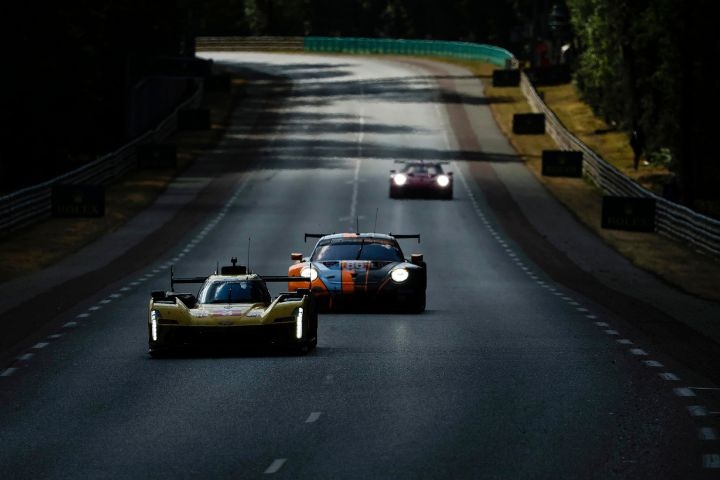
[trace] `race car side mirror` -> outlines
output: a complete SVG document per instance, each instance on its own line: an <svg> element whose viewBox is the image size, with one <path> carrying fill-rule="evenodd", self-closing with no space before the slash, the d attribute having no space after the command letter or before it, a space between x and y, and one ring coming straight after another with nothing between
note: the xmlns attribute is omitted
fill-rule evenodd
<svg viewBox="0 0 720 480"><path fill-rule="evenodd" d="M297 262L303 261L302 260L302 253L297 253L293 252L295 253L291 253L291 260Z"/></svg>
<svg viewBox="0 0 720 480"><path fill-rule="evenodd" d="M423 254L414 253L412 254L411 255L411 263L417 265L421 265L423 262Z"/></svg>

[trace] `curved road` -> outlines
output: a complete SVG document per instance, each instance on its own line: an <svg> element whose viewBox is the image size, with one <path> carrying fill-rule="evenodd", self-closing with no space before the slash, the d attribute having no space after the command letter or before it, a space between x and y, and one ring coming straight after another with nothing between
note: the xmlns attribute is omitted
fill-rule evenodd
<svg viewBox="0 0 720 480"><path fill-rule="evenodd" d="M78 299L62 302L69 286L58 279L46 295L60 313L44 310L38 333L5 348L13 354L0 367L0 477L10 479L144 478L437 479L711 478L718 473L712 412L697 404L698 390L672 380L683 377L712 389L713 382L677 363L610 306L555 281L551 271L564 268L540 245L524 247L537 234L522 216L518 204L552 202L522 166L491 119L481 84L460 68L424 61L378 60L347 57L220 53L211 55L226 68L256 72L249 88L252 99L239 108L223 144L180 178L150 214L168 225L147 242L148 230L132 222L122 233L112 260L77 272ZM301 358L260 350L237 355L202 355L153 361L147 354L145 315L150 290L167 288L169 264L181 275L201 275L235 255L244 260L251 237L251 266L260 274L285 275L291 251L309 252L312 245L303 243L304 232L354 231L357 222L364 231L422 234L422 244L403 241L404 253L423 252L428 264L428 310L421 315L371 314L328 314L320 317L318 350ZM393 161L414 158L449 160L456 177L454 201L389 200L387 181ZM19 299L17 308L27 308L28 299Z"/></svg>

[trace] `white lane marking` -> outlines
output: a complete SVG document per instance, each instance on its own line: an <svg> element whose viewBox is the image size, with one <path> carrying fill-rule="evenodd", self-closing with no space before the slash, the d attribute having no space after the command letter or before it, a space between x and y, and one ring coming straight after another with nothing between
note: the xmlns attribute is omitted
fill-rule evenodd
<svg viewBox="0 0 720 480"><path fill-rule="evenodd" d="M668 372L664 372L666 373L660 373L659 375L663 380L670 381L679 381L680 379L675 374Z"/></svg>
<svg viewBox="0 0 720 480"><path fill-rule="evenodd" d="M96 311L101 309L101 307L96 305L92 306L87 309L90 311Z"/></svg>
<svg viewBox="0 0 720 480"><path fill-rule="evenodd" d="M682 387L684 388L674 388L673 391L674 392L676 396L683 397L694 397L696 396L694 392L691 389Z"/></svg>
<svg viewBox="0 0 720 480"><path fill-rule="evenodd" d="M0 377L8 377L12 375L16 370L17 372L17 368L13 367L10 367L6 369L1 373L0 372Z"/></svg>
<svg viewBox="0 0 720 480"><path fill-rule="evenodd" d="M710 469L720 469L720 454L703 454L703 467Z"/></svg>
<svg viewBox="0 0 720 480"><path fill-rule="evenodd" d="M68 322L66 322L63 326L63 328L73 328L79 325L77 324L79 323L72 321Z"/></svg>
<svg viewBox="0 0 720 480"><path fill-rule="evenodd" d="M579 307L575 309L579 312L586 312L590 311L586 308L582 307Z"/></svg>
<svg viewBox="0 0 720 480"><path fill-rule="evenodd" d="M717 433L715 429L711 427L702 427L699 431L699 440L712 441L719 439Z"/></svg>
<svg viewBox="0 0 720 480"><path fill-rule="evenodd" d="M49 339L53 340L58 339L62 337L62 334L59 334L55 333L57 334L52 334L47 337Z"/></svg>
<svg viewBox="0 0 720 480"><path fill-rule="evenodd" d="M279 471L285 463L287 459L283 458L279 458L274 460L273 461L270 465L264 472L264 474L273 474Z"/></svg>
<svg viewBox="0 0 720 480"><path fill-rule="evenodd" d="M665 366L661 363L657 361L653 360L647 360L643 362L646 366L654 368L661 368Z"/></svg>
<svg viewBox="0 0 720 480"><path fill-rule="evenodd" d="M599 327L608 327L609 325L608 323L604 322L595 322L595 325Z"/></svg>
<svg viewBox="0 0 720 480"><path fill-rule="evenodd" d="M619 339L618 338L617 343L625 345L630 345L634 343L631 340L627 339ZM637 354L636 352L635 354Z"/></svg>
<svg viewBox="0 0 720 480"><path fill-rule="evenodd" d="M123 295L116 293L114 293L109 295L110 298L115 299L119 298Z"/></svg>
<svg viewBox="0 0 720 480"><path fill-rule="evenodd" d="M112 299L104 299L99 302L100 303L105 305L108 304L112 302Z"/></svg>
<svg viewBox="0 0 720 480"><path fill-rule="evenodd" d="M609 335L619 335L619 332L617 330L609 329L604 331L606 332L605 333Z"/></svg>
<svg viewBox="0 0 720 480"><path fill-rule="evenodd" d="M76 316L76 318L85 318L89 317L89 313L81 313Z"/></svg>
<svg viewBox="0 0 720 480"><path fill-rule="evenodd" d="M632 348L634 349L630 349L630 353L637 356L644 356L649 355L644 350L637 348Z"/></svg>
<svg viewBox="0 0 720 480"><path fill-rule="evenodd" d="M698 417L703 416L707 416L708 414L707 409L703 406L697 405L687 406L688 411L692 417L693 416Z"/></svg>
<svg viewBox="0 0 720 480"><path fill-rule="evenodd" d="M35 349L42 349L48 346L50 344L47 342L38 342L32 347L30 348Z"/></svg>
<svg viewBox="0 0 720 480"><path fill-rule="evenodd" d="M306 418L305 423L313 423L317 421L320 417L321 416L321 412L311 412L307 419Z"/></svg>
<svg viewBox="0 0 720 480"><path fill-rule="evenodd" d="M134 281L130 283L131 286L135 286L139 285L140 282L136 281Z"/></svg>
<svg viewBox="0 0 720 480"><path fill-rule="evenodd" d="M129 287L125 286L121 288L120 287L119 291L124 292L131 290Z"/></svg>
<svg viewBox="0 0 720 480"><path fill-rule="evenodd" d="M33 356L34 358L34 353L26 353L16 358L19 360L24 361L30 360Z"/></svg>
<svg viewBox="0 0 720 480"><path fill-rule="evenodd" d="M591 319L596 319L599 318L595 315L587 315L586 318Z"/></svg>
<svg viewBox="0 0 720 480"><path fill-rule="evenodd" d="M356 220L357 208L359 185L359 175L361 163L362 162L360 158L356 159L353 181L353 189L351 201L350 210L349 220L353 225Z"/></svg>

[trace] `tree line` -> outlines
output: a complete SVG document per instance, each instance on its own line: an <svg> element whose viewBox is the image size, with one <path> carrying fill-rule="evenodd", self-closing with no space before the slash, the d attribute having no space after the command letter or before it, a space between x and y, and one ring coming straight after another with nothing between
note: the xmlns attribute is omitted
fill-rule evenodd
<svg viewBox="0 0 720 480"><path fill-rule="evenodd" d="M555 0L496 0L488 3L475 0L171 0L140 1L78 0L68 3L56 2L40 11L30 3L11 3L5 16L12 28L6 35L6 65L0 109L5 127L0 134L0 189L7 191L60 173L128 141L128 92L146 74L156 56L191 54L195 35L354 36L472 41L505 47L520 58L530 56L529 46L540 37L557 35L554 13L566 5ZM573 44L572 71L581 94L596 111L617 128L628 131L635 126L644 131L649 155L669 162L678 179L679 198L688 205L720 216L720 166L711 147L719 78L709 73L719 46L713 31L710 0L565 0L569 17L561 41Z"/></svg>

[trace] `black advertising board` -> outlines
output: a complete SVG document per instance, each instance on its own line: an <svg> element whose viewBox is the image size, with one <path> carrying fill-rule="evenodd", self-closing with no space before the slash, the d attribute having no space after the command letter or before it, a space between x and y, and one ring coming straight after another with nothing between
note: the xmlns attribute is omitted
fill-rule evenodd
<svg viewBox="0 0 720 480"><path fill-rule="evenodd" d="M494 69L492 76L492 83L493 87L515 87L519 86L520 80L520 70L516 69Z"/></svg>
<svg viewBox="0 0 720 480"><path fill-rule="evenodd" d="M656 204L655 199L651 198L613 196L604 196L602 206L602 228L609 229L645 232L654 232L655 228L655 212Z"/></svg>
<svg viewBox="0 0 720 480"><path fill-rule="evenodd" d="M204 83L205 90L211 92L226 92L230 91L231 83L231 76L228 74L214 74L205 78Z"/></svg>
<svg viewBox="0 0 720 480"><path fill-rule="evenodd" d="M512 131L516 134L545 134L545 115L542 113L518 113L513 115Z"/></svg>
<svg viewBox="0 0 720 480"><path fill-rule="evenodd" d="M137 159L138 167L142 169L167 168L175 168L177 165L177 149L175 144L145 144L137 146Z"/></svg>
<svg viewBox="0 0 720 480"><path fill-rule="evenodd" d="M104 216L105 210L105 187L101 185L87 185L80 184L76 185L53 185L51 197L52 203L52 214L56 217L100 217Z"/></svg>
<svg viewBox="0 0 720 480"><path fill-rule="evenodd" d="M185 131L196 130L205 130L210 129L210 113L209 109L204 109L200 108L198 109L183 109L178 112L178 128Z"/></svg>
<svg viewBox="0 0 720 480"><path fill-rule="evenodd" d="M547 176L569 177L576 178L581 178L583 173L582 162L582 151L548 150L542 150L542 175Z"/></svg>

